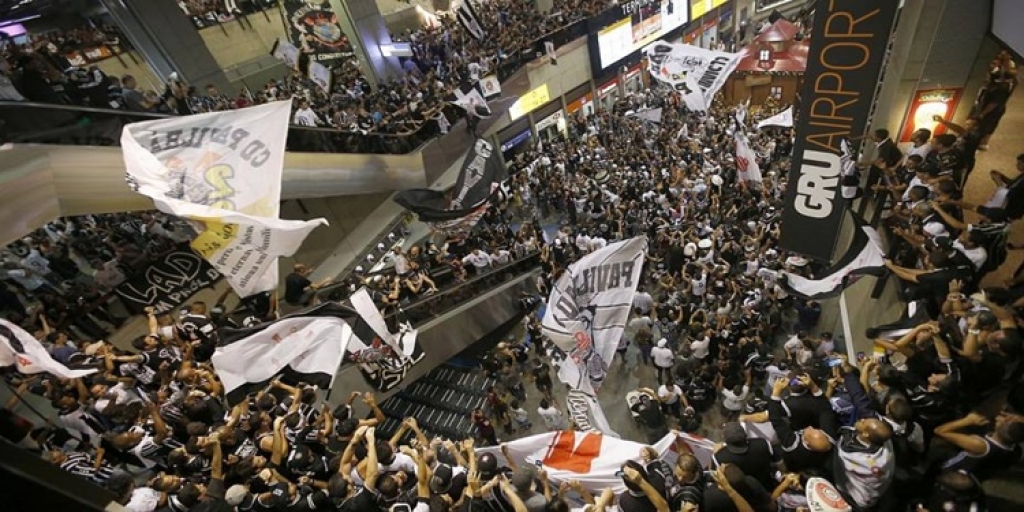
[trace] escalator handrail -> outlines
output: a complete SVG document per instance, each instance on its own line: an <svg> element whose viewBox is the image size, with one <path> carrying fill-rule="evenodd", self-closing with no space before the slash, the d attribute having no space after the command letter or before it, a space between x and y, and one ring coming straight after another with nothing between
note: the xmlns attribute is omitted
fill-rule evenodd
<svg viewBox="0 0 1024 512"><path fill-rule="evenodd" d="M405 315L409 312L420 308L440 298L479 284L493 277L516 267L524 268L522 273L528 273L540 267L540 251L533 251L520 258L503 265L492 268L487 272L445 289L441 289L436 293L422 297L408 304L401 305L398 311L393 310L385 312L384 317L389 318Z"/></svg>
<svg viewBox="0 0 1024 512"><path fill-rule="evenodd" d="M78 114L95 114L129 118L141 118L145 120L151 120L181 117L176 115L148 112L142 112L116 109L22 101L0 100L0 109L9 108L24 108L43 109L48 111L63 112ZM425 121L416 131L406 134L394 134L375 132L354 132L328 127L314 127L290 124L288 129L312 132L318 132L344 136L369 137L378 137L388 139L411 139L415 137L430 124Z"/></svg>

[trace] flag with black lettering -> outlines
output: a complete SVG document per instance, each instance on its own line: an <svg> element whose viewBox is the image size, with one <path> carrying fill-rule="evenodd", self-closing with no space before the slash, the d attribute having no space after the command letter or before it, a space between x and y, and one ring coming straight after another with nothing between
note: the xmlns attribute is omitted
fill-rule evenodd
<svg viewBox="0 0 1024 512"><path fill-rule="evenodd" d="M327 220L283 220L279 218L283 164L291 104L290 100L242 109L178 117L128 124L123 129L121 144L128 182L133 190L151 198L159 210L188 219L197 233L190 246L227 279L237 294L242 297L276 289L278 285L277 258L294 254L311 231Z"/></svg>
<svg viewBox="0 0 1024 512"><path fill-rule="evenodd" d="M706 110L706 105L711 105L714 97L740 62L741 54L710 50L686 44L658 41L646 47L643 51L648 60L648 69L653 78L670 86L681 93L686 104L692 110Z"/></svg>
<svg viewBox="0 0 1024 512"><path fill-rule="evenodd" d="M456 17L463 28L476 40L483 40L486 34L482 24L470 0L463 0L456 11Z"/></svg>
<svg viewBox="0 0 1024 512"><path fill-rule="evenodd" d="M610 244L585 256L569 267L552 289L542 323L544 333L564 356L558 375L561 381L567 383L571 388L591 397L595 397L601 386L627 321L640 277L647 249L647 237L637 237L632 239ZM603 413L595 400L586 407L596 428L609 428L605 433L615 435L603 420Z"/></svg>
<svg viewBox="0 0 1024 512"><path fill-rule="evenodd" d="M18 372L25 374L49 373L62 378L72 379L96 373L96 369L80 370L70 369L53 358L39 340L17 325L6 320L0 319L0 367L7 367L14 366Z"/></svg>
<svg viewBox="0 0 1024 512"><path fill-rule="evenodd" d="M789 272L782 272L785 277L783 285L788 293L810 300L819 300L837 295L860 276L866 275L883 276L886 271L883 244L877 232L857 215L853 215L856 227L853 240L844 255L818 279L811 279Z"/></svg>

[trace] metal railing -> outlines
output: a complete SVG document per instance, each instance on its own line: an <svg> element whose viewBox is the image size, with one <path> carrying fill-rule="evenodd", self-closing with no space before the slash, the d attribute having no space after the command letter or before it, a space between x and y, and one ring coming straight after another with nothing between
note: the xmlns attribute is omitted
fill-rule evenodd
<svg viewBox="0 0 1024 512"><path fill-rule="evenodd" d="M129 123L173 117L165 114L32 102L0 100L0 144L9 142L107 146L119 145L122 128ZM289 130L287 150L302 152L393 154L406 154L416 151L439 133L436 122L429 119L407 134L391 134L372 132L351 132L331 128L311 127L292 125Z"/></svg>
<svg viewBox="0 0 1024 512"><path fill-rule="evenodd" d="M525 255L504 265L493 267L483 273L461 282L454 281L454 277L433 276L438 288L437 292L397 306L389 306L383 309L385 319L391 328L396 328L397 323L407 321L417 326L429 320L443 315L473 299L493 290L501 283L520 275L540 268L540 252L536 251Z"/></svg>

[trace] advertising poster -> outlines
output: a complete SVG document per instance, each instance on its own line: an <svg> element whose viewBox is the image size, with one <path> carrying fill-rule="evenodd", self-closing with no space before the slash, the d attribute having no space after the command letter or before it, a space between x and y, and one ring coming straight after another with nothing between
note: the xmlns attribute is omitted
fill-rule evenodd
<svg viewBox="0 0 1024 512"><path fill-rule="evenodd" d="M948 120L955 112L963 90L959 88L947 88L945 89L938 89L920 90L916 92L903 126L898 142L910 142L913 132L920 129L927 129L931 131L933 136L942 134L946 132L945 127L934 121L933 117L937 115Z"/></svg>
<svg viewBox="0 0 1024 512"><path fill-rule="evenodd" d="M343 33L336 14L327 0L282 0L282 3L291 41L304 53L310 56L311 61L317 61L329 66L352 57L353 51L347 36Z"/></svg>

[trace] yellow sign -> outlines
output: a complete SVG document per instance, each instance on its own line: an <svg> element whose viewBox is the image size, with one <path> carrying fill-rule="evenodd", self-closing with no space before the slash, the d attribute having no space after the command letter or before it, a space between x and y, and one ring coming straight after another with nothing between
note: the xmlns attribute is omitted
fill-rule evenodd
<svg viewBox="0 0 1024 512"><path fill-rule="evenodd" d="M690 19L695 20L715 8L724 4L729 0L690 0L691 9L690 12Z"/></svg>
<svg viewBox="0 0 1024 512"><path fill-rule="evenodd" d="M550 96L547 84L544 84L532 90L531 90L520 97L509 109L510 120L515 120L520 118L550 101Z"/></svg>

